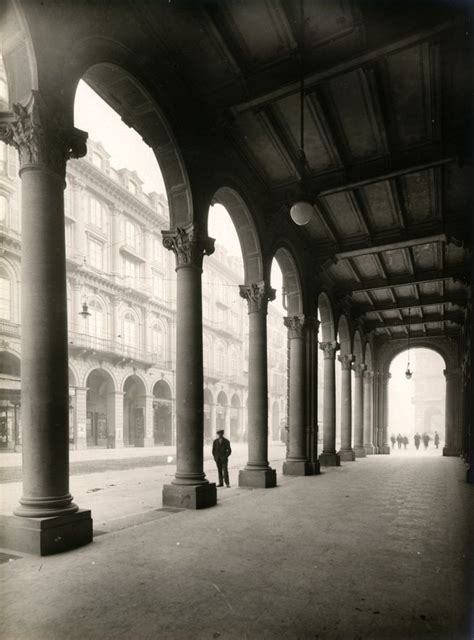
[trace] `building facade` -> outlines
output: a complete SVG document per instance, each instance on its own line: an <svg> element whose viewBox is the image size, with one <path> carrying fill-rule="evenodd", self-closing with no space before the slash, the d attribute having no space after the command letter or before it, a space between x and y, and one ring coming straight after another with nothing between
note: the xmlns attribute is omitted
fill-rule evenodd
<svg viewBox="0 0 474 640"><path fill-rule="evenodd" d="M108 152L100 143L89 141L87 157L68 164L65 195L65 240L66 246L69 359L69 440L71 448L175 445L175 404L176 283L174 254L163 247L161 231L169 227L166 197L155 192L145 193L139 176L132 170L112 168ZM245 440L247 431L248 325L246 303L239 296L241 263L217 244L215 253L206 261L203 283L205 440L210 441L218 427L235 441ZM12 148L0 142L0 445L5 450L21 448L20 399L20 337L21 253L20 200L17 153ZM272 307L269 311L269 401L273 411L271 436L278 438L280 423L286 413L286 332L280 311Z"/></svg>

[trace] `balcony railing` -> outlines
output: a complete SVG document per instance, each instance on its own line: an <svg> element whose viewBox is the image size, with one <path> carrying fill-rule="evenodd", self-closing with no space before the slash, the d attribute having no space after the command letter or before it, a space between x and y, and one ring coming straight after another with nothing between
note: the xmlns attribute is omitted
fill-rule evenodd
<svg viewBox="0 0 474 640"><path fill-rule="evenodd" d="M0 323L0 335L14 337L20 337L20 327L18 324L3 320Z"/></svg>

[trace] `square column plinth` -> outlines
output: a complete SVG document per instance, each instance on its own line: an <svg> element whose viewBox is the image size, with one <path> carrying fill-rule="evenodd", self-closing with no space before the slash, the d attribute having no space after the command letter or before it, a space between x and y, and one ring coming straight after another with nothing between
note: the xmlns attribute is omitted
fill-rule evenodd
<svg viewBox="0 0 474 640"><path fill-rule="evenodd" d="M215 506L217 502L217 492L215 483L206 483L198 485L182 485L174 484L164 485L162 495L162 502L163 506L185 509L201 509Z"/></svg>
<svg viewBox="0 0 474 640"><path fill-rule="evenodd" d="M367 444L363 446L365 450L367 455L374 455L375 451L375 447L373 445Z"/></svg>
<svg viewBox="0 0 474 640"><path fill-rule="evenodd" d="M350 449L348 450L340 450L338 453L341 462L355 461L356 455L354 451Z"/></svg>
<svg viewBox="0 0 474 640"><path fill-rule="evenodd" d="M358 458L362 458L366 457L367 454L365 448L362 446L355 446L354 449L355 457Z"/></svg>
<svg viewBox="0 0 474 640"><path fill-rule="evenodd" d="M271 488L276 487L277 481L276 470L269 468L267 469L255 469L257 470L244 469L239 471L239 486L247 488Z"/></svg>
<svg viewBox="0 0 474 640"><path fill-rule="evenodd" d="M329 467L332 466L340 466L340 462L341 462L339 454L335 453L321 453L319 457L319 462L321 466Z"/></svg>
<svg viewBox="0 0 474 640"><path fill-rule="evenodd" d="M305 476L314 475L314 466L308 461L285 460L283 464L283 475L296 476Z"/></svg>
<svg viewBox="0 0 474 640"><path fill-rule="evenodd" d="M51 517L36 518L0 515L0 546L9 549L36 555L44 556L71 550L85 545L93 541L93 523L90 510L79 510L75 513Z"/></svg>

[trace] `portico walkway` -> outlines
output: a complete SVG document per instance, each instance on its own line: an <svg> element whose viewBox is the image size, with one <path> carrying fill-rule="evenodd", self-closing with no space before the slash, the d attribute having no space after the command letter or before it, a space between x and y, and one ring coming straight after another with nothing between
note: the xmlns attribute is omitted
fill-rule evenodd
<svg viewBox="0 0 474 640"><path fill-rule="evenodd" d="M143 639L272 639L364 639L468 639L466 623L469 525L473 514L473 487L464 483L464 468L459 459L438 457L373 456L327 471L319 477L279 477L279 486L271 490L250 490L228 495L215 509L164 513L161 519L97 537L93 544L68 553L46 558L25 557L1 566L3 635L4 640Z"/></svg>

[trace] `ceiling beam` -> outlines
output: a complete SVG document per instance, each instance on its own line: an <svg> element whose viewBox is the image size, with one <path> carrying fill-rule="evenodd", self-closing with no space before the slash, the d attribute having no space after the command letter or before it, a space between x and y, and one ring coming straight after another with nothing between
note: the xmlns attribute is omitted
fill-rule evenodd
<svg viewBox="0 0 474 640"><path fill-rule="evenodd" d="M436 235L413 237L407 237L407 240L372 246L351 250L339 252L335 254L335 258L338 260L351 258L373 254L377 254L385 251L389 251L438 242L448 243L449 240L446 234L436 234Z"/></svg>
<svg viewBox="0 0 474 640"><path fill-rule="evenodd" d="M417 317L404 318L403 320L396 319L390 320L386 320L382 322L378 321L366 321L365 326L370 330L382 328L405 327L409 325L423 325L429 323L440 323L451 322L455 324L462 324L463 320L463 314L460 312L451 312L444 315L442 314L432 314L424 316L423 318Z"/></svg>
<svg viewBox="0 0 474 640"><path fill-rule="evenodd" d="M339 295L349 295L353 293L370 291L380 289L387 289L393 287L407 286L432 282L441 281L452 278L462 280L466 279L469 270L465 267L448 268L443 271L425 271L419 272L413 275L393 276L386 279L378 279L368 280L361 284L356 282L349 286L342 288L338 291Z"/></svg>
<svg viewBox="0 0 474 640"><path fill-rule="evenodd" d="M418 300L405 300L396 302L378 303L371 305L358 305L353 307L353 316L358 317L371 312L395 311L405 309L432 306L445 306L449 304L454 304L464 306L467 302L467 296L453 294L445 297L437 295L427 296L423 296Z"/></svg>
<svg viewBox="0 0 474 640"><path fill-rule="evenodd" d="M327 80L356 69L390 54L433 38L440 34L457 26L459 22L454 19L417 32L384 46L378 47L361 55L357 56L324 70L307 74L304 79L304 84L307 90ZM289 83L278 88L253 97L232 107L232 111L236 114L243 111L270 103L298 92L300 87L300 81Z"/></svg>

